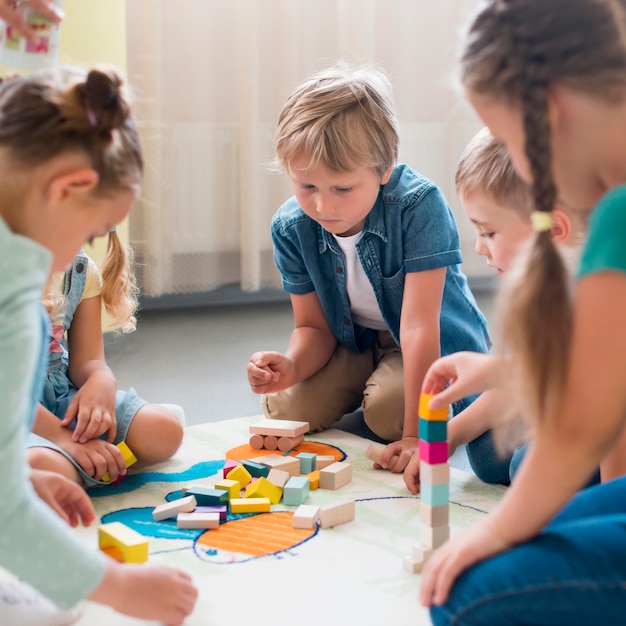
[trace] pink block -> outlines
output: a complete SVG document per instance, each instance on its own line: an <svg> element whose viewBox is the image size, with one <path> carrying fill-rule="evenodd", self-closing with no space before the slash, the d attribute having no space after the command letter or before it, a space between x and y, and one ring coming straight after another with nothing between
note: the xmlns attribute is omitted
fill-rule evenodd
<svg viewBox="0 0 626 626"><path fill-rule="evenodd" d="M234 460L228 459L225 462L223 469L223 477L226 478L227 474L238 465L239 465L239 462Z"/></svg>
<svg viewBox="0 0 626 626"><path fill-rule="evenodd" d="M419 448L420 460L427 462L425 463L433 464L446 463L448 460L448 442L427 442L423 440L419 440Z"/></svg>

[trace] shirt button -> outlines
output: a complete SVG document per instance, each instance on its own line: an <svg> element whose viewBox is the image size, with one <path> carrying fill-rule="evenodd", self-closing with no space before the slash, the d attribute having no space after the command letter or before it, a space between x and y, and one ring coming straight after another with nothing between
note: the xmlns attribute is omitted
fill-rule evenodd
<svg viewBox="0 0 626 626"><path fill-rule="evenodd" d="M350 320L348 318L344 318L344 321L343 322L345 326L349 325L350 324Z"/></svg>
<svg viewBox="0 0 626 626"><path fill-rule="evenodd" d="M77 263L76 268L77 273L82 273L84 270L84 266L82 262L78 262L80 263Z"/></svg>
<svg viewBox="0 0 626 626"><path fill-rule="evenodd" d="M336 273L340 275L343 274L343 269L341 267L337 267L336 269Z"/></svg>

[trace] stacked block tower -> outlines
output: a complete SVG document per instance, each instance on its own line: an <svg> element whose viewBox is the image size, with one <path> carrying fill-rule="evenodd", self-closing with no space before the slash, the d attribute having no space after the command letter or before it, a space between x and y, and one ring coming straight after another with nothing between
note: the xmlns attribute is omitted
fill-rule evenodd
<svg viewBox="0 0 626 626"><path fill-rule="evenodd" d="M419 572L428 557L449 538L449 489L450 471L448 459L447 427L448 407L433 410L428 407L433 394L421 394L419 405L419 444L420 466L420 543L415 545L411 556L404 559L404 568L412 572Z"/></svg>

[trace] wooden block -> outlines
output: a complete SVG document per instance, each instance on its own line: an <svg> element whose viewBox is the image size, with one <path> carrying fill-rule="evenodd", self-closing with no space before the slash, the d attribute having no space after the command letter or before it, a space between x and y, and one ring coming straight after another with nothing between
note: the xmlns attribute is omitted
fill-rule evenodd
<svg viewBox="0 0 626 626"><path fill-rule="evenodd" d="M431 464L435 464L446 463L448 460L448 442L440 442L430 443L420 439L419 442L419 448L420 460L425 461Z"/></svg>
<svg viewBox="0 0 626 626"><path fill-rule="evenodd" d="M314 528L319 518L320 510L319 506L301 504L296 510L293 515L293 519L292 524L293 528L308 529Z"/></svg>
<svg viewBox="0 0 626 626"><path fill-rule="evenodd" d="M447 441L447 422L441 421L431 421L420 418L419 421L419 438L422 440L433 443L434 442L443 442Z"/></svg>
<svg viewBox="0 0 626 626"><path fill-rule="evenodd" d="M152 514L154 520L159 521L174 517L179 513L192 512L197 504L196 500L194 496L186 496L186 497L169 502L155 507Z"/></svg>
<svg viewBox="0 0 626 626"><path fill-rule="evenodd" d="M322 528L326 529L354 520L355 516L355 501L347 501L334 504L331 504L320 507L320 524Z"/></svg>
<svg viewBox="0 0 626 626"><path fill-rule="evenodd" d="M244 489L250 482L252 478L250 474L243 465L239 464L227 474L226 478L229 480L235 480L239 482L241 489Z"/></svg>
<svg viewBox="0 0 626 626"><path fill-rule="evenodd" d="M269 498L239 498L230 500L230 509L232 513L264 512L269 512L271 509L271 504Z"/></svg>
<svg viewBox="0 0 626 626"><path fill-rule="evenodd" d="M320 470L336 462L335 457L331 455L317 455L316 462L316 469Z"/></svg>
<svg viewBox="0 0 626 626"><path fill-rule="evenodd" d="M196 487L203 487L214 488L217 481L221 480L221 473L217 475L206 479L193 482L182 486L181 491L183 496L188 495L187 491Z"/></svg>
<svg viewBox="0 0 626 626"><path fill-rule="evenodd" d="M267 435L269 436L264 436L263 447L268 450L273 451L278 449L278 437L271 435Z"/></svg>
<svg viewBox="0 0 626 626"><path fill-rule="evenodd" d="M228 473L233 469L239 465L240 465L239 461L236 461L231 459L227 459L224 465L222 470L222 474L223 478L227 478Z"/></svg>
<svg viewBox="0 0 626 626"><path fill-rule="evenodd" d="M177 527L183 529L207 529L218 528L220 524L220 513L199 513L195 511L191 513L179 513L177 517Z"/></svg>
<svg viewBox="0 0 626 626"><path fill-rule="evenodd" d="M246 469L252 477L267 477L269 470L269 468L257 462L250 460L242 460L241 463Z"/></svg>
<svg viewBox="0 0 626 626"><path fill-rule="evenodd" d="M365 454L366 458L367 458L377 464L381 464L382 453L386 449L386 445L380 444L373 441L368 447ZM389 465L386 469L392 470L399 457L395 454L391 459Z"/></svg>
<svg viewBox="0 0 626 626"><path fill-rule="evenodd" d="M448 462L437 464L431 464L424 461L420 461L420 482L434 485L450 483L450 467Z"/></svg>
<svg viewBox="0 0 626 626"><path fill-rule="evenodd" d="M420 501L420 519L423 524L432 527L443 526L449 524L449 505L446 504L438 506L432 506Z"/></svg>
<svg viewBox="0 0 626 626"><path fill-rule="evenodd" d="M117 446L124 458L127 469L128 468L138 461L137 459L126 443L122 441L117 444ZM109 472L105 472L101 479L104 482L110 482L111 480ZM119 476L116 480L114 484L117 484L123 477Z"/></svg>
<svg viewBox="0 0 626 626"><path fill-rule="evenodd" d="M98 534L99 548L114 558L119 561L130 563L142 563L148 561L148 540L143 536L120 522L112 522L98 526Z"/></svg>
<svg viewBox="0 0 626 626"><path fill-rule="evenodd" d="M324 489L335 490L351 482L352 478L352 468L350 463L346 462L337 462L320 470L320 488Z"/></svg>
<svg viewBox="0 0 626 626"><path fill-rule="evenodd" d="M279 503L283 494L283 490L267 479L263 477L259 477L256 481L250 484L247 488L244 494L244 498L258 498L265 497L269 499L272 504L275 504Z"/></svg>
<svg viewBox="0 0 626 626"><path fill-rule="evenodd" d="M305 436L301 435L297 437L289 437L285 436L278 438L277 448L284 452L290 451L295 448L304 441L304 437Z"/></svg>
<svg viewBox="0 0 626 626"><path fill-rule="evenodd" d="M289 473L283 470L275 468L271 468L266 479L280 488L283 489L290 477Z"/></svg>
<svg viewBox="0 0 626 626"><path fill-rule="evenodd" d="M262 450L264 447L264 437L261 435L252 435L249 440L249 444L253 449L258 450Z"/></svg>
<svg viewBox="0 0 626 626"><path fill-rule="evenodd" d="M228 499L240 497L241 487L239 481L235 480L224 479L215 483L215 489L220 489L228 491Z"/></svg>
<svg viewBox="0 0 626 626"><path fill-rule="evenodd" d="M427 549L423 546L419 544L413 545L412 555L403 558L403 569L411 573L417 573L421 572L425 563L432 553L432 549Z"/></svg>
<svg viewBox="0 0 626 626"><path fill-rule="evenodd" d="M420 500L421 502L431 506L439 506L449 504L449 484L431 485L421 482L420 485Z"/></svg>
<svg viewBox="0 0 626 626"><path fill-rule="evenodd" d="M258 458L257 461L262 464L266 465L270 468L275 468L287 472L291 476L296 476L300 474L300 463L297 458L290 456L283 456L274 454Z"/></svg>
<svg viewBox="0 0 626 626"><path fill-rule="evenodd" d="M316 462L317 454L313 453L304 452L300 452L295 456L300 462L300 475L306 475L312 472L316 469Z"/></svg>
<svg viewBox="0 0 626 626"><path fill-rule="evenodd" d="M418 416L426 420L433 421L447 421L449 411L449 407L445 407L441 409L434 410L429 407L430 400L434 397L435 394L428 394L422 393L420 396L418 414Z"/></svg>
<svg viewBox="0 0 626 626"><path fill-rule="evenodd" d="M283 491L283 503L288 506L295 505L302 505L306 500L309 494L310 488L310 482L308 478L304 476L292 476L286 484Z"/></svg>
<svg viewBox="0 0 626 626"><path fill-rule="evenodd" d="M230 491L218 488L213 488L199 485L186 488L186 495L195 497L197 505L204 506L210 506L222 504L227 504L229 500Z"/></svg>
<svg viewBox="0 0 626 626"><path fill-rule="evenodd" d="M228 505L218 505L216 506L196 506L193 513L216 513L220 516L220 521L223 522L227 521Z"/></svg>
<svg viewBox="0 0 626 626"><path fill-rule="evenodd" d="M306 475L308 479L309 477L310 484L310 488L311 490L315 490L319 488L320 476L320 470L316 470Z"/></svg>
<svg viewBox="0 0 626 626"><path fill-rule="evenodd" d="M449 539L450 533L450 529L448 525L432 527L422 524L421 525L421 534L420 532L421 543L425 546L434 550L440 547L443 543Z"/></svg>
<svg viewBox="0 0 626 626"><path fill-rule="evenodd" d="M254 424L249 427L250 434L271 435L278 437L286 436L289 437L296 437L300 435L304 435L308 431L310 426L308 422L273 419L265 419Z"/></svg>

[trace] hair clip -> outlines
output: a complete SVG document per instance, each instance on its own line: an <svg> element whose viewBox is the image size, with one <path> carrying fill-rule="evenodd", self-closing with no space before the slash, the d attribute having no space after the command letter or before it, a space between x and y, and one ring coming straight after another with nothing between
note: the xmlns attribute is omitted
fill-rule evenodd
<svg viewBox="0 0 626 626"><path fill-rule="evenodd" d="M99 124L98 119L95 113L91 107L87 105L86 109L87 117L91 126L95 129L97 129Z"/></svg>
<svg viewBox="0 0 626 626"><path fill-rule="evenodd" d="M533 211L531 214L531 221L533 230L537 232L541 232L550 231L553 225L553 217L551 212L543 211Z"/></svg>

